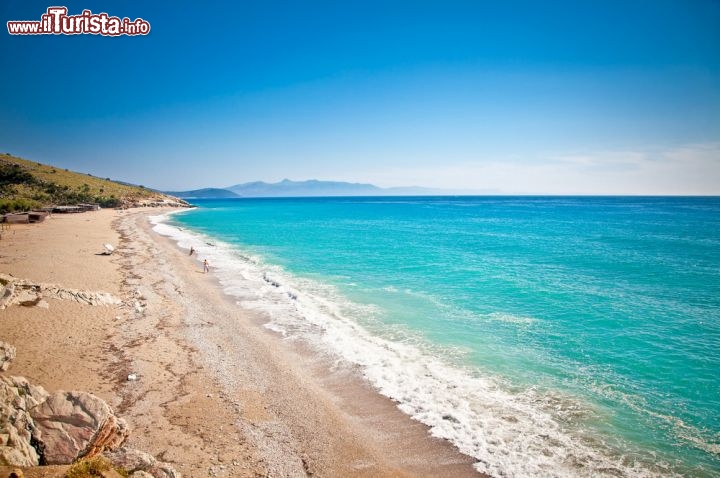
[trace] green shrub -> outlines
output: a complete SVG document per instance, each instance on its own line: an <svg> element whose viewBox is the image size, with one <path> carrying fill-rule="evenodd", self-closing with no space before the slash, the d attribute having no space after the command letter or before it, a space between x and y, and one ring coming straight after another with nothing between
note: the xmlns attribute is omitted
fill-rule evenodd
<svg viewBox="0 0 720 478"><path fill-rule="evenodd" d="M82 459L71 466L66 473L65 478L99 478L103 476L103 473L111 469L115 469L121 476L128 477L129 473L124 468L114 468L111 462L107 459L101 456L97 456L89 459Z"/></svg>
<svg viewBox="0 0 720 478"><path fill-rule="evenodd" d="M121 201L116 198L112 196L111 197L107 197L101 196L103 197L96 197L94 201L104 208L112 208L121 206Z"/></svg>
<svg viewBox="0 0 720 478"><path fill-rule="evenodd" d="M34 200L22 198L16 199L0 199L0 214L4 214L10 212L22 211L26 211L40 207L40 203Z"/></svg>
<svg viewBox="0 0 720 478"><path fill-rule="evenodd" d="M22 168L18 165L9 163L2 162L0 165L0 185L15 184L35 184L36 180L34 176Z"/></svg>

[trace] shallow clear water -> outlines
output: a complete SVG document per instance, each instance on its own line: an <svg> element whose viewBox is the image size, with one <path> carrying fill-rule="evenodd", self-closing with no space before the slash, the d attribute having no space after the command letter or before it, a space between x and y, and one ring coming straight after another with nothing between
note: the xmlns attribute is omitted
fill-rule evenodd
<svg viewBox="0 0 720 478"><path fill-rule="evenodd" d="M720 198L596 198L466 197L458 198L334 198L199 200L197 209L173 215L156 229L209 258L225 289L243 305L266 312L269 326L291 338L306 340L321 350L355 365L383 393L398 401L400 409L431 426L432 433L450 439L463 451L478 458L478 469L502 476L720 476Z"/></svg>

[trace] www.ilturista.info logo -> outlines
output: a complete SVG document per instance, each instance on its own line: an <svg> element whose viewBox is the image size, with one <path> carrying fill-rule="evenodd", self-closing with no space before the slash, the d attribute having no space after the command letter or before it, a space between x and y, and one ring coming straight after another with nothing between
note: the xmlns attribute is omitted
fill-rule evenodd
<svg viewBox="0 0 720 478"><path fill-rule="evenodd" d="M49 7L46 13L42 15L40 21L7 21L8 32L12 35L64 34L68 35L79 34L90 34L110 36L130 35L147 35L150 31L150 23L139 17L133 21L127 18L121 19L115 16L110 16L106 13L93 14L90 10L84 10L80 15L67 15L67 7Z"/></svg>

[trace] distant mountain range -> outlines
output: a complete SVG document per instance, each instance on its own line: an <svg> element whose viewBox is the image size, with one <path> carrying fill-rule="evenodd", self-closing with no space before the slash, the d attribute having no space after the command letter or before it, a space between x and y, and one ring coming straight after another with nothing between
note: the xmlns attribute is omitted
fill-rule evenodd
<svg viewBox="0 0 720 478"><path fill-rule="evenodd" d="M217 188L204 188L194 190L184 191L168 192L167 194L180 198L192 199L203 198L236 198L241 196L227 189Z"/></svg>
<svg viewBox="0 0 720 478"><path fill-rule="evenodd" d="M225 188L207 188L188 191L175 191L166 193L180 198L189 199L206 198L261 197L327 197L350 196L407 196L469 194L469 192L462 192L420 187L405 187L383 188L370 184L315 180L295 181L285 179L276 183L268 183L260 181L239 184Z"/></svg>

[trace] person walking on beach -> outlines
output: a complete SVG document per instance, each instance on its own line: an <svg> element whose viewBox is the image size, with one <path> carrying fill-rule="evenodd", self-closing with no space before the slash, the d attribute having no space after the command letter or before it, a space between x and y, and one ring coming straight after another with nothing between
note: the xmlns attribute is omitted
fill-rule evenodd
<svg viewBox="0 0 720 478"><path fill-rule="evenodd" d="M189 253L190 257L191 256L193 255L195 251L193 246L191 246Z"/></svg>
<svg viewBox="0 0 720 478"><path fill-rule="evenodd" d="M209 271L209 264L207 260L208 259L204 259L203 263L203 267L204 273L208 273Z"/></svg>

